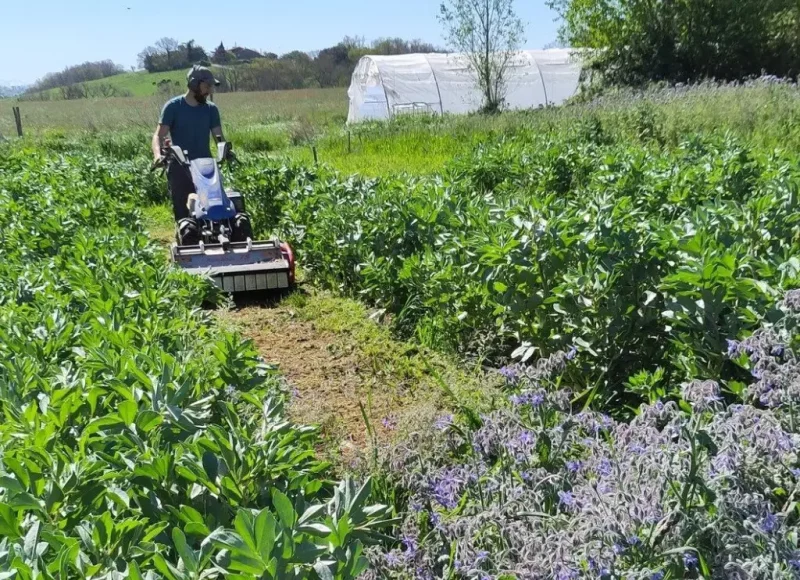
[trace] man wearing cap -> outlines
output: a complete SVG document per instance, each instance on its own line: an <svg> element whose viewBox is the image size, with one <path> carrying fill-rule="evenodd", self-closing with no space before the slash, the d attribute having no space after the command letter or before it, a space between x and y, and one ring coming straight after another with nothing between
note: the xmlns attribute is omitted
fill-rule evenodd
<svg viewBox="0 0 800 580"><path fill-rule="evenodd" d="M152 149L154 157L154 165L163 163L162 148L168 133L172 142L186 152L188 160L212 156L210 146L210 134L219 140L224 140L219 111L216 105L207 99L213 92L214 87L220 84L214 77L209 67L195 66L187 74L187 92L168 101L162 109L160 120L152 140ZM176 221L188 217L187 198L194 188L188 168L169 162L167 169L167 177Z"/></svg>

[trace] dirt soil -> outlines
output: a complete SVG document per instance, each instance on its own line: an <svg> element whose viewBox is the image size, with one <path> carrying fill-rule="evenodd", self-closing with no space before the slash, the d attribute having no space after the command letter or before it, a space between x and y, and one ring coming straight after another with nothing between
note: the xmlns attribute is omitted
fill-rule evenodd
<svg viewBox="0 0 800 580"><path fill-rule="evenodd" d="M367 431L359 403L365 404L370 390L364 377L359 354L345 337L329 331L320 331L314 322L298 319L290 307L260 308L249 307L231 314L231 318L240 324L246 335L252 339L267 362L276 364L295 392L288 410L292 419L303 424L321 424L326 435L340 440L343 447L365 448L367 441ZM388 397L383 392L377 401L373 397L372 417L388 414L392 408Z"/></svg>
<svg viewBox="0 0 800 580"><path fill-rule="evenodd" d="M377 321L362 304L306 287L277 304L248 304L228 312L223 315L253 341L267 362L276 365L295 393L288 408L291 419L302 424L320 425L326 451L338 462L348 463L366 456L373 443L381 444L401 435L404 430L431 423L454 403L445 394L442 383L460 396L485 398L485 379L481 380L455 365L431 353L421 352L416 346L393 339L388 329ZM375 437L371 438L364 418L365 412Z"/></svg>

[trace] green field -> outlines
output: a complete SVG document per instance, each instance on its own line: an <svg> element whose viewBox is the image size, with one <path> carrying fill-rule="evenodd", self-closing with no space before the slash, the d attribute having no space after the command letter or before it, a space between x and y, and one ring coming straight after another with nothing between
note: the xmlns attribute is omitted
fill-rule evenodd
<svg viewBox="0 0 800 580"><path fill-rule="evenodd" d="M186 85L186 71L182 70L149 73L144 71L129 72L83 83L87 86L109 85L127 96L134 97L148 97L160 94L159 83L178 84L180 89ZM50 89L42 92L43 97L55 100L62 99L60 89ZM35 101L37 94L24 97Z"/></svg>
<svg viewBox="0 0 800 580"><path fill-rule="evenodd" d="M345 129L343 90L221 95L218 100L241 162L225 174L244 195L258 236L277 234L292 244L303 272L302 287L281 302L232 305L208 282L170 268L163 249L172 229L163 176L149 172L148 137L159 102L145 98L21 104L31 136L0 145L0 413L0 575L19 578L108 577L341 579L596 578L795 578L800 571L800 456L797 451L800 365L800 91L792 84L766 82L610 93L588 104L486 117L407 118Z"/></svg>
<svg viewBox="0 0 800 580"><path fill-rule="evenodd" d="M84 133L110 132L119 133L141 130L152 131L157 122L160 111L169 96L144 97L17 102L12 100L0 100L0 135L15 135L12 106L20 106L24 131L33 135L49 132L77 135ZM330 124L344 124L347 112L347 98L345 89L309 89L304 90L249 93L228 93L216 95L215 102L220 106L225 126L236 129L261 131L270 135L277 129L286 132L282 124L298 121L320 127Z"/></svg>

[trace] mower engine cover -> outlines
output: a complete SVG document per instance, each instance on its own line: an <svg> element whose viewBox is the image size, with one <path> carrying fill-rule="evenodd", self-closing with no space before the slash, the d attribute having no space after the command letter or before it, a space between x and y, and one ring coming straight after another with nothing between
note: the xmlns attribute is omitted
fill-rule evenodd
<svg viewBox="0 0 800 580"><path fill-rule="evenodd" d="M190 170L197 197L197 201L194 208L194 218L218 221L234 218L237 212L231 199L225 194L218 165L213 158L201 158L190 161Z"/></svg>

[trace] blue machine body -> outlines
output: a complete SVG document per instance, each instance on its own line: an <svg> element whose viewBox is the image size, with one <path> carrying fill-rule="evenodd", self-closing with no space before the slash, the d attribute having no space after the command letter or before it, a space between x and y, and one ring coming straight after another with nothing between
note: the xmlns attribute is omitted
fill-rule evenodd
<svg viewBox="0 0 800 580"><path fill-rule="evenodd" d="M219 168L214 159L210 158L193 159L189 166L194 185L196 190L197 200L194 206L194 218L201 220L221 221L234 218L237 212L233 202L224 191Z"/></svg>

